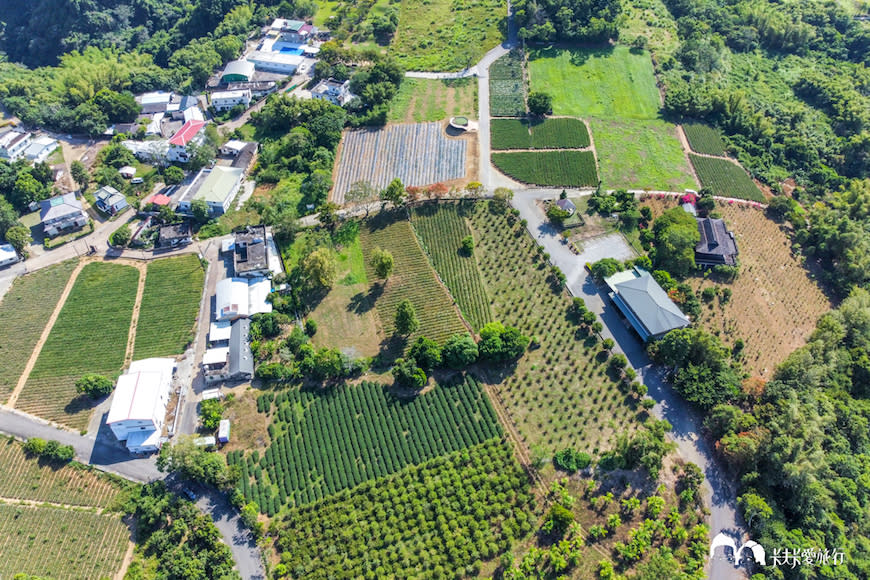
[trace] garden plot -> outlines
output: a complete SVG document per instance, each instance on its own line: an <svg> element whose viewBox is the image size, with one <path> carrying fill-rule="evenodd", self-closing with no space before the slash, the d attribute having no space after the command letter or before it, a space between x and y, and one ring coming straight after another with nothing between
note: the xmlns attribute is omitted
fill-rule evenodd
<svg viewBox="0 0 870 580"><path fill-rule="evenodd" d="M393 178L399 178L405 186L423 186L446 181L465 178L467 140L448 138L441 124L436 122L418 124L401 124L373 130L369 129L349 131L345 133L335 175L332 199L335 203L342 204L346 193L353 183L365 180L378 188L384 188Z"/></svg>

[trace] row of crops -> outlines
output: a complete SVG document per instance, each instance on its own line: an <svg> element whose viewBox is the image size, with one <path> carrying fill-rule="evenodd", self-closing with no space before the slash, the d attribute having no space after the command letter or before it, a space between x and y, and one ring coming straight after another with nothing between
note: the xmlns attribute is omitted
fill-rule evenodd
<svg viewBox="0 0 870 580"><path fill-rule="evenodd" d="M394 259L394 269L388 281L381 287L382 282L375 282L377 298L375 305L385 336L390 337L395 333L395 314L399 303L406 298L414 305L420 325L416 335L424 335L442 344L452 334L465 332L466 328L453 306L453 301L448 293L438 282L434 272L420 246L408 220L399 213L382 213L364 224L360 232L360 238L366 261L366 273L369 280L378 280L368 260L374 249L379 247L390 252Z"/></svg>
<svg viewBox="0 0 870 580"><path fill-rule="evenodd" d="M16 499L53 502L79 506L108 507L114 503L119 491L118 487L103 475L84 468L76 468L69 466L58 468L41 464L38 460L26 456L20 443L11 438L0 443L0 470L4 475L0 480L0 497Z"/></svg>
<svg viewBox="0 0 870 580"><path fill-rule="evenodd" d="M388 478L371 481L308 506L292 509L278 522L277 550L281 555L281 563L297 577L314 578L420 578L434 579L478 576L480 563L510 550L513 541L526 536L532 529L528 479L514 459L509 444L498 440L491 441L409 468Z"/></svg>
<svg viewBox="0 0 870 580"><path fill-rule="evenodd" d="M710 155L721 156L725 156L725 144L717 130L703 123L684 123L682 127L692 150L698 153Z"/></svg>
<svg viewBox="0 0 870 580"><path fill-rule="evenodd" d="M589 147L591 143L589 134L586 126L581 120L573 118L548 118L535 120L523 119L493 119L491 123L491 144L493 150L522 149L577 149Z"/></svg>
<svg viewBox="0 0 870 580"><path fill-rule="evenodd" d="M198 257L192 254L183 256L159 260L150 263L147 268L147 273L137 326L134 353L134 359L140 359L181 354L193 336L193 327L198 313L204 281L204 271Z"/></svg>
<svg viewBox="0 0 870 580"><path fill-rule="evenodd" d="M490 107L490 115L497 117L512 117L526 115L526 82L524 72L524 53L518 49L513 49L506 55L493 62L489 69Z"/></svg>
<svg viewBox="0 0 870 580"><path fill-rule="evenodd" d="M595 163L594 153L590 151L562 150L558 151L543 151L539 152L529 151L492 153L492 163L506 175L518 181L529 184L570 187L594 186L598 184L598 176Z"/></svg>
<svg viewBox="0 0 870 580"><path fill-rule="evenodd" d="M747 173L741 166L727 159L706 157L690 154L690 158L702 187L711 189L714 195L719 196L749 200L764 203L766 199Z"/></svg>
<svg viewBox="0 0 870 580"><path fill-rule="evenodd" d="M405 186L423 186L445 181L464 178L466 174L466 155L467 141L463 139L452 139L447 137L440 122L392 125L383 128L353 130L345 133L340 157L338 161L332 198L335 203L343 204L345 194L354 183L362 181L368 182L377 188L384 188L393 178L399 178Z"/></svg>
<svg viewBox="0 0 870 580"><path fill-rule="evenodd" d="M40 506L13 505L0 503L0 578L11 578L16 574L27 574L60 580L90 578L112 578L120 567L127 545L130 533L118 515Z"/></svg>
<svg viewBox="0 0 870 580"><path fill-rule="evenodd" d="M76 261L72 260L17 278L0 303L0 359L4 361L0 365L0 400L5 402L7 397L14 389L40 336L52 313L76 265Z"/></svg>
<svg viewBox="0 0 870 580"><path fill-rule="evenodd" d="M464 252L462 248L462 240L472 234L462 215L460 206L453 204L428 204L414 209L412 216L412 224L429 256L433 266L450 291L463 314L475 329L479 329L493 319L489 304L489 299L481 279L473 253Z"/></svg>
<svg viewBox="0 0 870 580"><path fill-rule="evenodd" d="M244 457L241 451L230 453L227 458L229 465L239 465L242 472L240 488L247 501L256 501L263 512L271 516L285 504L304 505L371 479L395 473L407 466L486 441L500 434L500 428L489 401L476 381L470 377L453 386L441 385L429 392L409 400L398 400L381 385L373 383L339 387L326 394L291 389L278 395L265 394L258 402L258 409L271 412L275 403L269 431L271 444L261 458L255 452Z"/></svg>
<svg viewBox="0 0 870 580"><path fill-rule="evenodd" d="M77 396L74 384L77 379L87 372L113 376L118 374L124 363L130 325L138 287L139 271L131 266L99 262L87 264L81 271L37 360L17 403L17 408L40 417L58 422L76 429L87 427L91 403L89 399Z"/></svg>

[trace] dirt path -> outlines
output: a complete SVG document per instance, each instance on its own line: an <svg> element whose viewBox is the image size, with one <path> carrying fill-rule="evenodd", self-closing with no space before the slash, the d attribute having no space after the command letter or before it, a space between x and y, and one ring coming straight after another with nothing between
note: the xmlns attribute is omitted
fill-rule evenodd
<svg viewBox="0 0 870 580"><path fill-rule="evenodd" d="M103 514L105 509L101 507L94 507L60 503L48 501L40 501L16 498L0 497L0 503L21 505L35 507L47 506L71 510L86 511L93 512L99 515Z"/></svg>
<svg viewBox="0 0 870 580"><path fill-rule="evenodd" d="M132 539L128 541L128 545L120 568L117 573L113 576L113 580L123 580L131 563L133 559L135 544Z"/></svg>
<svg viewBox="0 0 870 580"><path fill-rule="evenodd" d="M145 263L139 262L134 262L133 265L138 269L140 274L138 282L136 298L130 324L124 366L128 366L132 362L136 333L146 279L147 271L147 267Z"/></svg>
<svg viewBox="0 0 870 580"><path fill-rule="evenodd" d="M79 274L87 262L85 261L80 261L72 273L30 357L7 403L7 407L14 408L18 398L25 385L43 347L70 293Z"/></svg>

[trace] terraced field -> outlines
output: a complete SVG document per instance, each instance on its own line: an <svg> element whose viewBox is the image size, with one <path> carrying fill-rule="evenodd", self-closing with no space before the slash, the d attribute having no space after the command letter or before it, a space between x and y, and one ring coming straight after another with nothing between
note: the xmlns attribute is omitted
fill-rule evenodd
<svg viewBox="0 0 870 580"><path fill-rule="evenodd" d="M58 265L40 270L17 279L0 303L0 386L0 401L5 401L14 388L31 355L76 264L75 259Z"/></svg>
<svg viewBox="0 0 870 580"><path fill-rule="evenodd" d="M204 281L204 272L197 255L187 255L154 261L148 265L145 286L137 326L134 351L134 360L152 357L177 355L183 353L186 346L193 338L193 327L198 314Z"/></svg>
<svg viewBox="0 0 870 580"><path fill-rule="evenodd" d="M110 578L119 570L129 539L130 532L118 514L100 514L93 512L42 506L0 504L0 578L10 578L20 573L58 580L75 579L95 579Z"/></svg>
<svg viewBox="0 0 870 580"><path fill-rule="evenodd" d="M76 396L74 382L85 373L93 372L113 377L118 374L124 363L127 341L136 295L139 273L136 268L124 265L98 262L88 264L82 269L44 346L16 405L20 410L78 429L84 428L87 424L92 403L88 398Z"/></svg>
<svg viewBox="0 0 870 580"><path fill-rule="evenodd" d="M429 256L433 266L450 291L466 319L478 330L493 319L489 304L489 300L482 282L474 256L463 253L461 248L463 238L472 235L459 206L452 204L428 204L414 209L412 216L412 224Z"/></svg>
<svg viewBox="0 0 870 580"><path fill-rule="evenodd" d="M26 456L20 443L12 439L0 440L0 470L4 475L0 480L0 497L6 498L105 508L113 504L120 489L105 476L84 467L65 466L59 469L44 465L35 459Z"/></svg>
<svg viewBox="0 0 870 580"><path fill-rule="evenodd" d="M396 214L383 213L364 223L361 229L360 236L366 262L367 276L371 281L377 278L369 263L369 257L376 246L389 251L394 257L394 271L381 291L381 282L373 283L372 292L378 296L375 303L385 337L388 341L395 333L395 312L400 301L407 298L414 305L420 324L419 330L408 339L408 344L421 335L442 343L453 334L467 331L456 311L450 296L444 287L439 284L429 263L419 244L408 220Z"/></svg>
<svg viewBox="0 0 870 580"><path fill-rule="evenodd" d="M422 186L466 177L467 140L448 138L441 124L436 122L430 123L392 125L384 128L351 130L345 133L336 171L331 198L335 203L343 204L345 194L352 184L365 180L378 188L384 188L393 178L399 178L405 186Z"/></svg>

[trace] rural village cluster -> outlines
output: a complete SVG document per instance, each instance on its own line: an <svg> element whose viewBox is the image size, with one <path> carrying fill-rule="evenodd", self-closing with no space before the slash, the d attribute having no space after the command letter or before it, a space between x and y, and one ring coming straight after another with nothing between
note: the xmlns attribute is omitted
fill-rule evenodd
<svg viewBox="0 0 870 580"><path fill-rule="evenodd" d="M867 206L870 201L870 3L749 0L739 9L722 0L592 1L302 0L68 3L40 0L42 17L23 4L0 19L0 472L0 579L448 578L645 580L867 578L870 511L870 441L868 435L870 276ZM68 22L20 47L21 39L48 11Z"/></svg>

